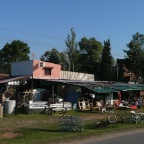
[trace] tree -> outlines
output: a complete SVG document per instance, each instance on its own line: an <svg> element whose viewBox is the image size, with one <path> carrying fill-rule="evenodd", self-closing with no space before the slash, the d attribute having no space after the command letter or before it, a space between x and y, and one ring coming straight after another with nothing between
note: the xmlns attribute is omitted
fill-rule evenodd
<svg viewBox="0 0 144 144"><path fill-rule="evenodd" d="M41 56L40 60L53 63L58 64L62 63L61 62L60 59L60 55L59 51L56 50L56 48L52 48L50 51L46 51L44 54L44 55Z"/></svg>
<svg viewBox="0 0 144 144"><path fill-rule="evenodd" d="M61 65L62 69L63 70L67 71L70 67L69 66L69 62L68 57L66 51L62 52L60 54Z"/></svg>
<svg viewBox="0 0 144 144"><path fill-rule="evenodd" d="M144 35L142 35L137 32L135 35L133 35L132 39L127 46L129 49L130 50L124 50L124 51L126 54L127 55L126 58L128 58L129 62L129 68L135 75L135 79L137 82L142 74L143 76L142 72L143 66L144 52L143 48L144 44Z"/></svg>
<svg viewBox="0 0 144 144"><path fill-rule="evenodd" d="M95 74L95 77L97 77L98 80L98 76L100 71L100 63L102 51L102 43L98 41L94 38L90 38L88 39L85 37L83 37L79 43L80 52L80 56L79 61L81 64L80 70L86 73L90 73Z"/></svg>
<svg viewBox="0 0 144 144"><path fill-rule="evenodd" d="M56 48L52 48L50 51L46 51L41 57L40 60L47 62L49 62L57 64L61 64L62 70L68 70L69 67L67 66L69 65L68 62L67 58L68 60L66 52L59 52Z"/></svg>
<svg viewBox="0 0 144 144"><path fill-rule="evenodd" d="M71 34L68 34L67 39L65 42L67 48L66 49L66 53L68 57L68 62L66 63L69 63L69 70L72 71L78 71L79 65L78 60L79 54L78 47L78 43L76 41L76 33L75 33L73 28L71 28Z"/></svg>
<svg viewBox="0 0 144 144"><path fill-rule="evenodd" d="M109 39L106 41L104 41L103 54L102 52L101 63L101 80L111 80L112 78L112 71L113 61L114 63L113 58L111 54L110 40Z"/></svg>
<svg viewBox="0 0 144 144"><path fill-rule="evenodd" d="M13 61L14 62L25 60L29 60L29 58L28 54L30 53L30 49L27 44L19 40L15 40L13 41L9 44L10 43L6 43L6 44L0 51L0 58L1 56L0 64L2 69L1 72L10 73L10 65Z"/></svg>

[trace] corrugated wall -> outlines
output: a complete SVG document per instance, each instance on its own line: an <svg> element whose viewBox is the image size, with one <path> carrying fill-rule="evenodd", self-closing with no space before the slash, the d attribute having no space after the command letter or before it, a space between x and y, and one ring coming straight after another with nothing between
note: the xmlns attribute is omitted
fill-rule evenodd
<svg viewBox="0 0 144 144"><path fill-rule="evenodd" d="M61 79L65 79L76 80L81 80L90 81L94 81L94 75L92 74L81 73L68 71L61 71Z"/></svg>

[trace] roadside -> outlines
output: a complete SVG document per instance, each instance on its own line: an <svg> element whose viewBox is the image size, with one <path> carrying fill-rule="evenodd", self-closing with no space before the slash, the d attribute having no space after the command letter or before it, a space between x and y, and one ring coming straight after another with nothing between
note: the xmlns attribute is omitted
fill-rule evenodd
<svg viewBox="0 0 144 144"><path fill-rule="evenodd" d="M107 139L121 135L125 134L124 135L139 131L144 131L144 124L141 123L137 124L132 124L128 122L128 119L124 124L122 123L117 123L115 126L111 125L105 128L104 127L95 129L97 128L94 127L94 123L98 120L102 119L108 116L112 116L120 114L124 112L120 110L116 110L115 113L104 113L102 114L95 111L91 113L87 112L83 112L72 110L73 111L68 111L67 115L75 116L79 116L83 121L84 119L84 132L77 132L59 131L57 126L59 126L57 122L59 118L54 115L53 116L45 114L33 114L29 115L19 114L15 116L16 115L4 115L2 119L0 119L1 125L0 140L4 144L10 144L19 143L23 144L27 143L32 144L64 144L74 144L72 143L80 144L84 144L97 140ZM130 112L128 111L127 110L126 117L130 117ZM144 109L140 109L142 113Z"/></svg>
<svg viewBox="0 0 144 144"><path fill-rule="evenodd" d="M137 129L133 129L129 130L130 129L126 130L122 130L117 132L110 132L110 131L106 133L101 134L103 135L89 136L89 137L78 140L75 140L57 143L58 144L68 144L66 143L72 144L76 143L77 144L85 144L90 143L96 141L100 141L105 139L109 139L113 137L117 137L121 136L134 134L137 133L144 132L144 128L135 128Z"/></svg>

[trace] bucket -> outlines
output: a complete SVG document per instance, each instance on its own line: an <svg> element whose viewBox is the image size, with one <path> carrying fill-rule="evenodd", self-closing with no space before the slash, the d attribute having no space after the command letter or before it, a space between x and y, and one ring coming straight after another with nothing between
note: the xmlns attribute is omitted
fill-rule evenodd
<svg viewBox="0 0 144 144"><path fill-rule="evenodd" d="M14 100L6 100L5 103L5 113L8 114L14 114L15 112L16 101Z"/></svg>
<svg viewBox="0 0 144 144"><path fill-rule="evenodd" d="M73 109L77 109L77 103L74 103L73 105Z"/></svg>

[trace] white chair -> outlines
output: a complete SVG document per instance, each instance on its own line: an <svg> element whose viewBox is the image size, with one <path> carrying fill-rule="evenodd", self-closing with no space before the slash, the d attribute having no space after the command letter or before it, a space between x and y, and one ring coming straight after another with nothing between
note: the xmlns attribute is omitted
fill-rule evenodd
<svg viewBox="0 0 144 144"><path fill-rule="evenodd" d="M96 101L95 104L94 106L93 104L93 109L96 109L101 110L102 106L102 103L100 101Z"/></svg>
<svg viewBox="0 0 144 144"><path fill-rule="evenodd" d="M131 118L130 119L131 123L135 122L137 125L138 122L142 122L141 117L137 115L135 111L131 111Z"/></svg>
<svg viewBox="0 0 144 144"><path fill-rule="evenodd" d="M78 102L80 110L83 110L81 111L86 110L90 110L90 104L88 99L80 99L82 98L78 99Z"/></svg>

